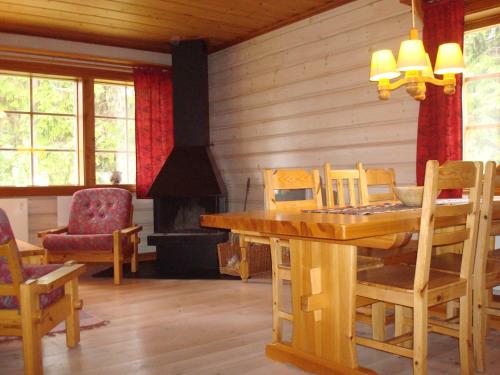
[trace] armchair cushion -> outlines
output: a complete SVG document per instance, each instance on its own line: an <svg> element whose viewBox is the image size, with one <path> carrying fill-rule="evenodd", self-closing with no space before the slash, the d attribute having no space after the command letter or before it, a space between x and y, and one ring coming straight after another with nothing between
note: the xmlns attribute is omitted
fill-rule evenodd
<svg viewBox="0 0 500 375"><path fill-rule="evenodd" d="M132 204L132 197L130 192L124 189L116 188L92 188L78 191L73 196L70 208L70 214L68 226L68 234L110 234L116 230L122 229L130 225Z"/></svg>
<svg viewBox="0 0 500 375"><path fill-rule="evenodd" d="M25 280L39 278L61 267L63 265L53 264L51 265L24 265L22 269ZM64 288L60 287L49 293L40 295L40 307L43 309L60 299L64 294ZM13 296L0 296L0 309L19 309L19 303L17 297ZM0 284L12 283L11 275L7 263L4 258L0 258Z"/></svg>
<svg viewBox="0 0 500 375"><path fill-rule="evenodd" d="M101 250L108 250L111 252L113 249L113 234L49 234L43 238L43 247L49 251L62 251L66 252L70 251Z"/></svg>

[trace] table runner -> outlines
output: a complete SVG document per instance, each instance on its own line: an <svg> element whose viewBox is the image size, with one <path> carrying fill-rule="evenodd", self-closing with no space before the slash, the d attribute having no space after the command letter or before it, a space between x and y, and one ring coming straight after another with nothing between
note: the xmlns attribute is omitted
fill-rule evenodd
<svg viewBox="0 0 500 375"><path fill-rule="evenodd" d="M380 213L399 211L414 210L421 208L419 207L415 207L407 206L401 203L386 203L379 205L353 206L348 206L340 208L329 208L315 209L303 210L303 212L310 213L342 214L351 215L368 215Z"/></svg>

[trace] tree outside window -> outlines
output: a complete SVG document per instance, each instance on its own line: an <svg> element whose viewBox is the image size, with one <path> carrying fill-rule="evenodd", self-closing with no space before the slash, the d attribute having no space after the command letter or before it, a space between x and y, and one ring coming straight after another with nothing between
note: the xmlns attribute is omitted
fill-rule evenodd
<svg viewBox="0 0 500 375"><path fill-rule="evenodd" d="M121 183L128 184L135 184L136 169L135 150L135 97L133 85L110 83L94 83L95 111L95 144L96 184L109 184L112 173L116 171L121 177Z"/></svg>
<svg viewBox="0 0 500 375"><path fill-rule="evenodd" d="M469 32L464 35L464 56L466 68L463 89L463 99L464 159L485 161L492 160L500 164L500 24L490 27Z"/></svg>
<svg viewBox="0 0 500 375"><path fill-rule="evenodd" d="M0 118L0 186L31 186L76 185L80 184L78 169L78 126L77 122L78 102L77 79L60 79L22 75L0 74L0 108L2 112Z"/></svg>

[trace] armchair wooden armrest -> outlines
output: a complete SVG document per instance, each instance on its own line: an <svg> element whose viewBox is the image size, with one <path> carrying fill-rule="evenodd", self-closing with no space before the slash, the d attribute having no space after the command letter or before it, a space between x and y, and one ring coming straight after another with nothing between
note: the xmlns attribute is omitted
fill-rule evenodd
<svg viewBox="0 0 500 375"><path fill-rule="evenodd" d="M21 257L38 256L45 256L46 252L46 250L42 247L17 239L16 238L16 243Z"/></svg>
<svg viewBox="0 0 500 375"><path fill-rule="evenodd" d="M68 228L67 226L62 226L60 227L59 227L42 231L39 231L37 234L38 238L42 238L47 235L50 234L58 234L67 232Z"/></svg>
<svg viewBox="0 0 500 375"><path fill-rule="evenodd" d="M140 225L136 225L120 230L120 234L126 236L131 236L131 235L139 232L142 231L143 227Z"/></svg>
<svg viewBox="0 0 500 375"><path fill-rule="evenodd" d="M64 285L73 279L78 277L85 272L86 268L85 264L75 264L69 261L60 268L53 271L35 280L33 287L37 293L48 293Z"/></svg>

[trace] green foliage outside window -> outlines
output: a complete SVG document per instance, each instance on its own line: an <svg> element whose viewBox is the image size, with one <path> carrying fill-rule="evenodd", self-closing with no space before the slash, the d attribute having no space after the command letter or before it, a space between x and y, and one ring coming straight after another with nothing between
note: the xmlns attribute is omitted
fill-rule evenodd
<svg viewBox="0 0 500 375"><path fill-rule="evenodd" d="M73 79L60 79L0 74L0 109L5 113L0 119L0 186L24 186L73 185L78 184L77 133L77 82Z"/></svg>
<svg viewBox="0 0 500 375"><path fill-rule="evenodd" d="M464 39L464 55L466 70L464 77L463 98L464 154L464 160L493 160L500 163L500 25L466 33Z"/></svg>
<svg viewBox="0 0 500 375"><path fill-rule="evenodd" d="M96 184L109 184L111 173L116 170L122 173L122 183L135 184L135 95L133 86L102 83L96 83L94 87L95 111Z"/></svg>

